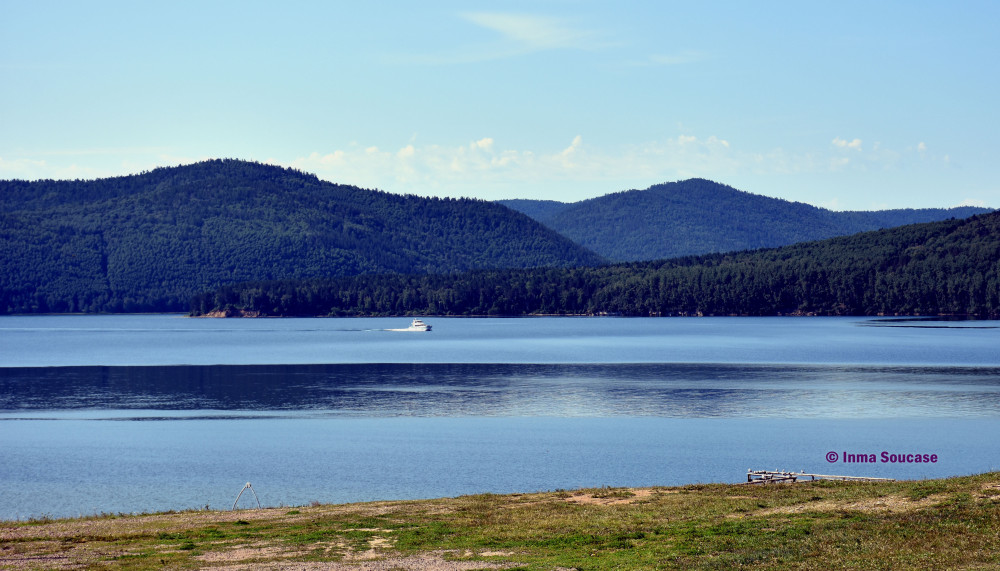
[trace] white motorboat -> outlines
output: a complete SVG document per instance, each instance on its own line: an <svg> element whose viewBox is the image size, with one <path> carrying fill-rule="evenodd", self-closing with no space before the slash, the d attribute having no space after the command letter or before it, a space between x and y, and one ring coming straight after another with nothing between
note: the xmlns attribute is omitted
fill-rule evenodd
<svg viewBox="0 0 1000 571"><path fill-rule="evenodd" d="M425 323L419 319L413 319L409 327L401 329L390 329L387 331L398 331L407 332L412 331L416 332L431 331L431 325Z"/></svg>
<svg viewBox="0 0 1000 571"><path fill-rule="evenodd" d="M406 329L410 331L431 331L431 326L418 319L414 319Z"/></svg>
<svg viewBox="0 0 1000 571"><path fill-rule="evenodd" d="M413 319L410 326L406 329L409 331L431 331L431 326L425 323L419 319Z"/></svg>

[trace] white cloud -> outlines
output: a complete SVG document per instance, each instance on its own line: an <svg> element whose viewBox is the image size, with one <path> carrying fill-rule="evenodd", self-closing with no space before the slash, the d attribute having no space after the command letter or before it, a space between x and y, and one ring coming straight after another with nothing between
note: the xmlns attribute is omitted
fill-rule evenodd
<svg viewBox="0 0 1000 571"><path fill-rule="evenodd" d="M744 153L735 152L728 140L714 136L702 138L689 134L614 150L593 148L586 144L582 136L576 134L566 146L545 150L523 150L503 148L491 137L485 137L460 145L407 145L395 153L360 146L326 153L315 153L290 161L288 165L332 181L395 192L431 195L478 196L485 198L524 196L522 189L531 186L600 185L605 193L633 183L648 184L697 176L719 179L746 170L768 169L767 165L774 157L762 158L757 165Z"/></svg>
<svg viewBox="0 0 1000 571"><path fill-rule="evenodd" d="M26 158L6 159L0 156L0 178L5 179L30 179L39 178L32 173L44 171L46 168L46 161Z"/></svg>
<svg viewBox="0 0 1000 571"><path fill-rule="evenodd" d="M565 166L573 166L572 159L580 155L580 149L582 145L582 137L578 134L572 141L570 145L559 153L560 157L565 160Z"/></svg>
<svg viewBox="0 0 1000 571"><path fill-rule="evenodd" d="M361 141L291 157L268 158L267 163L295 167L329 181L394 192L443 196L474 196L486 199L525 197L577 200L626 188L643 188L651 184L694 177L702 177L732 184L751 179L803 180L818 176L831 181L830 174L867 176L877 171L902 170L919 165L948 167L947 158L919 152L914 145L898 151L884 145L874 145L864 152L853 152L854 140L836 139L844 143L828 145L822 138L811 148L794 151L783 148L747 148L744 143L715 135L705 136L684 132L672 136L618 147L605 146L601 141L570 134L560 143L545 147L511 148L493 137L483 136L448 144L432 144L407 137L375 145ZM192 163L202 158L172 156L161 153L108 157L108 161L97 161L105 155L90 155L87 164L74 154L51 154L0 156L0 179L96 178L140 172L161 166Z"/></svg>
<svg viewBox="0 0 1000 571"><path fill-rule="evenodd" d="M12 158L0 157L0 179L37 180L41 179L72 180L78 179L86 180L119 176L151 170L158 167L188 164L207 159L208 157L195 158L159 153L146 149L84 149L84 150L50 151L39 153L35 157L23 156ZM77 160L85 160L86 164L79 164Z"/></svg>
<svg viewBox="0 0 1000 571"><path fill-rule="evenodd" d="M430 65L466 64L522 56L543 51L571 49L580 50L595 50L611 44L602 41L596 32L576 28L561 20L528 14L476 12L461 14L463 19L475 25L498 34L482 42L462 45L443 52L433 53L414 53L398 54L390 59L397 63L412 63Z"/></svg>
<svg viewBox="0 0 1000 571"><path fill-rule="evenodd" d="M332 153L327 154L320 158L321 162L326 165L333 165L344 162L345 157L345 153L339 150Z"/></svg>
<svg viewBox="0 0 1000 571"><path fill-rule="evenodd" d="M341 150L325 155L315 153L291 161L289 165L332 181L399 192L433 194L477 195L479 186L500 182L511 183L541 175L539 171L548 170L550 175L555 171L564 170L566 157L574 154L581 144L578 136L567 148L537 157L532 151L497 150L493 138L485 137L460 146L425 145L417 146L410 144L393 153L374 148ZM343 158L335 164L324 162L321 158L333 154Z"/></svg>
<svg viewBox="0 0 1000 571"><path fill-rule="evenodd" d="M862 140L856 138L850 141L837 137L835 137L831 142L835 147L856 150L861 150Z"/></svg>
<svg viewBox="0 0 1000 571"><path fill-rule="evenodd" d="M924 142L920 142L917 146L917 150L920 152L925 152L927 149L926 145Z"/></svg>
<svg viewBox="0 0 1000 571"><path fill-rule="evenodd" d="M462 15L465 19L478 25L498 32L508 41L518 45L528 52L556 49L585 49L590 47L594 34L590 32L574 29L557 20L528 14L494 13L470 13Z"/></svg>
<svg viewBox="0 0 1000 571"><path fill-rule="evenodd" d="M480 149L488 151L492 150L494 142L492 138L487 137L474 142L470 144L470 148L474 150L476 149Z"/></svg>

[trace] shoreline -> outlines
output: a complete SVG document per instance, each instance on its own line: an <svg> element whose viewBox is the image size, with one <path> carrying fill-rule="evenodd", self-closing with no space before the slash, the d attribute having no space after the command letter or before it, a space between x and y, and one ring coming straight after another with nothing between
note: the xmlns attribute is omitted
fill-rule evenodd
<svg viewBox="0 0 1000 571"><path fill-rule="evenodd" d="M553 493L552 489L539 491L499 493L483 492L436 498L382 499L328 503L313 502L299 505L264 505L259 508L241 508L233 510L210 508L169 508L164 510L132 512L113 511L62 517L44 514L37 516L29 516L23 519L0 519L0 529L14 525L81 521L112 518L140 518L156 516L178 516L186 514L202 514L296 509L321 506L353 506L371 504L400 504L429 501L440 501L478 495L486 495L500 497L518 497ZM673 485L583 487L568 491L573 492L592 490L628 490L642 495L651 490L661 490L708 486L735 487L760 487L814 484L820 482L828 483L832 482L857 484L876 483L906 483L944 481L970 477L983 477L995 475L1000 483L1000 471L934 478L900 479L852 475L827 476L823 479L802 479L798 481L788 481L776 479L772 481L754 480L731 482L701 482ZM556 489L556 493L566 493L564 489Z"/></svg>
<svg viewBox="0 0 1000 571"><path fill-rule="evenodd" d="M894 569L990 567L1000 563L1000 537L994 532L1000 520L1000 472L940 479L885 482L804 482L793 485L697 484L676 487L592 488L506 495L482 494L449 498L219 511L165 512L135 515L99 515L67 519L0 522L0 568L115 568L209 567L227 569L409 569L458 570L506 568L531 569L625 569L714 567L829 569L863 568L875 560L891 562Z"/></svg>
<svg viewBox="0 0 1000 571"><path fill-rule="evenodd" d="M491 315L485 314L395 314L388 315L376 314L341 315L278 315L264 314L258 311L248 311L240 309L215 310L202 314L180 314L190 318L205 318L226 319L235 318L284 319L288 318L323 319L414 318L430 318L479 319L484 318L507 319L564 317L571 318L693 318L734 317L758 318L763 317L821 317L887 319L908 319L952 321L991 321L1000 319L992 316L986 317L970 314L943 313L929 315L925 314L883 313L874 315L828 314L813 312L796 312L761 315L741 314L713 314L691 313L636 315L612 313L582 313L578 314L562 313L545 314L539 313ZM98 315L132 315L130 314L94 314Z"/></svg>

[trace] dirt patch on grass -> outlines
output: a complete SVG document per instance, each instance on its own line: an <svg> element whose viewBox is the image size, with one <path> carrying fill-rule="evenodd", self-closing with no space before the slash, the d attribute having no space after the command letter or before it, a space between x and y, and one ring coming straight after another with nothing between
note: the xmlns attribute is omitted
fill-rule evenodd
<svg viewBox="0 0 1000 571"><path fill-rule="evenodd" d="M213 551L196 557L197 560L208 563L233 563L250 561L271 560L301 556L304 552L300 550L289 550L265 544L235 546L224 550Z"/></svg>
<svg viewBox="0 0 1000 571"><path fill-rule="evenodd" d="M582 491L564 498L566 502L587 505L616 505L629 504L649 499L654 495L655 490L647 488L623 488L619 489L602 490L590 492L584 492Z"/></svg>
<svg viewBox="0 0 1000 571"><path fill-rule="evenodd" d="M1000 484L984 484L980 489L979 496L985 498L993 498L1000 497Z"/></svg>
<svg viewBox="0 0 1000 571"><path fill-rule="evenodd" d="M765 516L779 514L793 514L809 512L832 512L836 511L887 512L903 513L931 507L941 501L942 496L929 496L916 501L905 497L894 495L849 502L830 500L809 501L788 506L781 506L761 509L743 514L733 514L728 517Z"/></svg>
<svg viewBox="0 0 1000 571"><path fill-rule="evenodd" d="M5 546L0 555L0 569L57 569L61 570L74 569L86 569L98 561L98 557L81 549L72 547L64 548L57 546L37 546L29 553L23 553L13 552Z"/></svg>
<svg viewBox="0 0 1000 571"><path fill-rule="evenodd" d="M383 571L417 570L424 571L466 571L486 569L506 569L517 566L513 563L463 560L453 560L457 553L449 551L436 551L412 555L384 554L378 559L358 559L346 557L344 562L295 562L281 561L265 562L257 561L250 563L223 566L218 568L230 570L265 570L278 569L294 571Z"/></svg>

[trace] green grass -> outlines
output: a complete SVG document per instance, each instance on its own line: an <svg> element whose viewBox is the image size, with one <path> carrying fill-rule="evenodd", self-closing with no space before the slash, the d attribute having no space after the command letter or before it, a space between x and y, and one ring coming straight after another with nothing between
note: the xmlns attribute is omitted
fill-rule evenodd
<svg viewBox="0 0 1000 571"><path fill-rule="evenodd" d="M439 500L315 506L231 512L196 512L3 523L0 527L0 566L48 568L75 565L113 569L208 568L239 564L275 567L293 562L352 561L359 557L400 558L402 568L408 558L425 557L479 561L485 569L498 561L531 570L554 569L855 569L1000 568L1000 472L942 480L903 482L816 482L769 486L705 485L640 490L603 488L505 496L485 494Z"/></svg>

